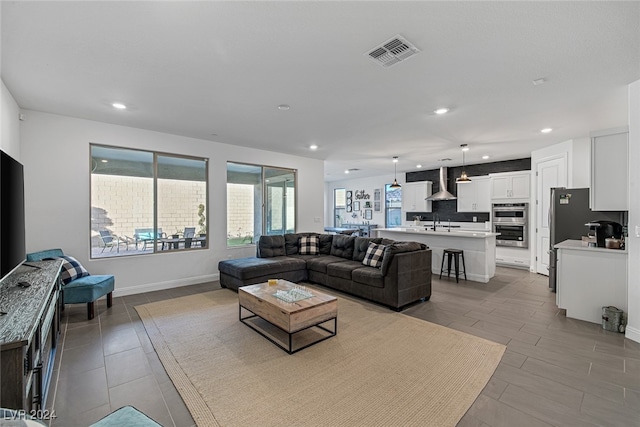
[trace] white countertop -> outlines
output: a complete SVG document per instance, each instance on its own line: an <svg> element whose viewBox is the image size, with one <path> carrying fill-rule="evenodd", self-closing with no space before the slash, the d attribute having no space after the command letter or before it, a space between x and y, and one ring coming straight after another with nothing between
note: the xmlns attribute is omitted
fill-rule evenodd
<svg viewBox="0 0 640 427"><path fill-rule="evenodd" d="M499 235L499 233L488 232L484 231L477 231L453 229L449 232L447 226L438 227L437 231L412 228L378 228L374 230L375 232L380 231L410 234L416 234L428 236L430 235L435 236L441 236L461 238L485 238Z"/></svg>
<svg viewBox="0 0 640 427"><path fill-rule="evenodd" d="M598 252L616 253L623 254L628 254L626 249L610 249L599 247L594 247L584 246L582 240L566 240L555 245L554 244L554 248L559 249L566 249L579 250L593 253Z"/></svg>

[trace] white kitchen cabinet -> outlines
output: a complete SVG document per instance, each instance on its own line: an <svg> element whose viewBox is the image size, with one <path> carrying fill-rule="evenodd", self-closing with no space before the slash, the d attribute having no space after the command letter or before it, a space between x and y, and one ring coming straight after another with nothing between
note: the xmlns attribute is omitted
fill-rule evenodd
<svg viewBox="0 0 640 427"><path fill-rule="evenodd" d="M508 200L517 199L528 200L530 197L530 184L531 176L530 171L513 172L490 174L491 182L491 196L492 200Z"/></svg>
<svg viewBox="0 0 640 427"><path fill-rule="evenodd" d="M595 211L625 211L629 209L628 200L629 183L628 162L628 128L624 127L591 133L591 177L590 208Z"/></svg>
<svg viewBox="0 0 640 427"><path fill-rule="evenodd" d="M556 303L559 308L566 309L566 317L600 324L602 320L602 306L614 306L627 313L627 288L628 254L626 250L620 250L582 246L582 242L578 240L567 240L554 246L558 250Z"/></svg>
<svg viewBox="0 0 640 427"><path fill-rule="evenodd" d="M501 266L528 269L530 268L530 252L528 248L518 248L514 247L496 246L496 264Z"/></svg>
<svg viewBox="0 0 640 427"><path fill-rule="evenodd" d="M424 200L432 194L432 181L421 181L419 182L413 182L405 183L402 187L402 210L405 212L432 212L432 202Z"/></svg>
<svg viewBox="0 0 640 427"><path fill-rule="evenodd" d="M481 177L470 177L471 182L457 184L457 212L491 212L491 181L489 176L485 176Z"/></svg>

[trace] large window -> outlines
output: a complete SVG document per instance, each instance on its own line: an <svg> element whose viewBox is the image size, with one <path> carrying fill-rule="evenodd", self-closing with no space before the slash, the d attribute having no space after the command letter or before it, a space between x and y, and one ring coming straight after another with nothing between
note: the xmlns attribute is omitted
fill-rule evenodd
<svg viewBox="0 0 640 427"><path fill-rule="evenodd" d="M296 220L296 170L228 162L227 167L227 246L234 246L245 245L255 243L260 235L281 235L295 232Z"/></svg>
<svg viewBox="0 0 640 427"><path fill-rule="evenodd" d="M163 251L172 251L190 249L199 249L207 247L207 204L208 184L207 159L95 145L91 145L91 258L145 254Z"/></svg>
<svg viewBox="0 0 640 427"><path fill-rule="evenodd" d="M400 188L394 189L390 188L390 184L385 184L385 227L389 228L402 226L402 189Z"/></svg>

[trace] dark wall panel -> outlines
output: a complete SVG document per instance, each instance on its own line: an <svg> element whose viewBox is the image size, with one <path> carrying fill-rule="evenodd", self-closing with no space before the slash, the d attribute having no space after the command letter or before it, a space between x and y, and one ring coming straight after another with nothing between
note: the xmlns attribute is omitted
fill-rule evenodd
<svg viewBox="0 0 640 427"><path fill-rule="evenodd" d="M429 221L433 219L433 215L437 214L441 221L472 222L474 217L480 222L489 221L490 213L460 213L456 212L457 206L457 200L451 200L447 201L436 201L432 202L432 213L420 212L406 214L406 221L414 220L414 216L418 215L424 220ZM466 165L464 169L466 170L468 176L481 176L493 173L521 171L531 171L531 157L513 160L470 165ZM433 169L406 173L406 182L432 181L433 185L432 189L433 193L440 191L439 178L439 169ZM463 168L459 167L449 167L447 171L447 181L448 191L457 196L457 191L456 178L460 176Z"/></svg>

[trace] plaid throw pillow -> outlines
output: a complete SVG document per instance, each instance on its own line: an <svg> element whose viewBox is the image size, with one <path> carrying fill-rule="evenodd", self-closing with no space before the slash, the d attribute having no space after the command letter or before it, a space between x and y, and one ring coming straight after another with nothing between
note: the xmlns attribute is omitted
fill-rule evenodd
<svg viewBox="0 0 640 427"><path fill-rule="evenodd" d="M65 285L78 278L84 277L90 275L88 271L74 258L70 256L61 256L56 258L63 260L61 271L61 279L64 285Z"/></svg>
<svg viewBox="0 0 640 427"><path fill-rule="evenodd" d="M303 255L317 255L319 252L319 241L318 236L309 236L307 237L300 237L299 244L299 253Z"/></svg>
<svg viewBox="0 0 640 427"><path fill-rule="evenodd" d="M382 260L384 252L386 246L381 244L369 243L368 249L362 262L365 265L378 268L382 267Z"/></svg>

